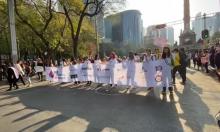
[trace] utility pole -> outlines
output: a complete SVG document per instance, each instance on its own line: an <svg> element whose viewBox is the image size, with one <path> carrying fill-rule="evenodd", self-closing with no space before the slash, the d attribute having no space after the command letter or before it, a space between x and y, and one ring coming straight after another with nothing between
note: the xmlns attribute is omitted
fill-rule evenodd
<svg viewBox="0 0 220 132"><path fill-rule="evenodd" d="M96 38L96 42L97 52L96 50L98 56L99 54L99 41L98 38L99 40L98 32L98 28L97 24L98 26L97 21L97 16L95 16L95 28Z"/></svg>
<svg viewBox="0 0 220 132"><path fill-rule="evenodd" d="M206 28L206 13L203 14L204 24L204 31Z"/></svg>
<svg viewBox="0 0 220 132"><path fill-rule="evenodd" d="M16 62L18 59L18 53L17 49L16 36L15 24L15 20L14 5L14 0L7 0L8 6L9 22L9 28L10 36L11 50L11 54L12 62L15 63L16 63Z"/></svg>

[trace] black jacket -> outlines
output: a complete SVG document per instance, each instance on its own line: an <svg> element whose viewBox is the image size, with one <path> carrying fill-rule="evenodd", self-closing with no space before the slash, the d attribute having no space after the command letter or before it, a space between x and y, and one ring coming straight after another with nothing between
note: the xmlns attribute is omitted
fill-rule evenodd
<svg viewBox="0 0 220 132"><path fill-rule="evenodd" d="M215 56L215 64L219 70L220 68L220 53L216 53Z"/></svg>
<svg viewBox="0 0 220 132"><path fill-rule="evenodd" d="M179 52L180 58L180 63L182 67L187 67L187 54L186 56L185 52Z"/></svg>

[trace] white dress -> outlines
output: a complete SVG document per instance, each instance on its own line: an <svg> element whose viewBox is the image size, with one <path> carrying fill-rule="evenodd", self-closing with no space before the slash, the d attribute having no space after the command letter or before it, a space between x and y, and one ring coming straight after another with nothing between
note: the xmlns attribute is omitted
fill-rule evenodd
<svg viewBox="0 0 220 132"><path fill-rule="evenodd" d="M93 67L94 71L94 79L96 83L100 83L100 80L97 73L98 73L98 69L100 69L101 60L95 60L94 63Z"/></svg>
<svg viewBox="0 0 220 132"><path fill-rule="evenodd" d="M110 82L109 83L114 85L115 84L114 77L114 70L116 63L117 65L117 60L116 59L113 59L109 60L108 64L110 68Z"/></svg>
<svg viewBox="0 0 220 132"><path fill-rule="evenodd" d="M167 59L162 59L163 63L162 61L163 65L162 74L162 86L168 88L168 87L172 87L172 76L171 72L172 68L171 62L171 58L165 58Z"/></svg>
<svg viewBox="0 0 220 132"><path fill-rule="evenodd" d="M152 56L148 56L144 58L143 67L143 69L144 71L147 84L147 87L154 87L156 86L155 75L154 77L156 70L155 72L155 68L154 61L155 63L155 58L152 57Z"/></svg>
<svg viewBox="0 0 220 132"><path fill-rule="evenodd" d="M135 60L128 60L126 61L127 75L127 85L131 85L134 86L135 85L135 81L134 80L136 67L135 64Z"/></svg>

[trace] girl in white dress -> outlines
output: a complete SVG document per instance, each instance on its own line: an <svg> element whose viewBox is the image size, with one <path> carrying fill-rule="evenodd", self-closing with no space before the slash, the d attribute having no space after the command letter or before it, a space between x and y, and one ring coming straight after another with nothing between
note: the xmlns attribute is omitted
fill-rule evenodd
<svg viewBox="0 0 220 132"><path fill-rule="evenodd" d="M169 47L165 47L163 48L162 59L163 63L162 76L162 83L163 89L162 94L165 95L166 93L166 89L168 88L170 92L170 94L173 94L172 79L172 74L171 76L172 68L172 61L170 49Z"/></svg>
<svg viewBox="0 0 220 132"><path fill-rule="evenodd" d="M144 56L143 68L147 82L148 91L149 90L153 90L153 89L155 86L156 85L154 79L155 79L154 74L155 76L155 69L154 71L155 65L154 67L154 62L156 59L153 55L152 57L151 50L152 49L148 49L147 48L146 53Z"/></svg>
<svg viewBox="0 0 220 132"><path fill-rule="evenodd" d="M114 87L116 85L114 79L114 69L116 64L118 63L116 54L113 52L112 52L110 56L110 60L109 60L108 64L110 68L110 86Z"/></svg>
<svg viewBox="0 0 220 132"><path fill-rule="evenodd" d="M100 67L101 61L99 57L99 55L95 55L94 66L93 64L94 69L93 67L94 71L94 75L96 84L97 83L100 83L99 78L98 76L97 71Z"/></svg>
<svg viewBox="0 0 220 132"><path fill-rule="evenodd" d="M135 76L135 68L136 70L135 66L135 62L134 53L133 52L129 52L129 57L126 62L127 74L127 85L131 87L129 88L133 88L133 87L135 84L134 78Z"/></svg>

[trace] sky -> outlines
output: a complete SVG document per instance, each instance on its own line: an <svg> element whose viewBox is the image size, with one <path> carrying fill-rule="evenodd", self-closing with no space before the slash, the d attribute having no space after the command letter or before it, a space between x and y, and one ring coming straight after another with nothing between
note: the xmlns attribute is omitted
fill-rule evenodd
<svg viewBox="0 0 220 132"><path fill-rule="evenodd" d="M183 19L183 0L127 0L127 5L126 9L135 9L139 10L142 14L143 23L145 28L149 26L150 25L160 24L174 21ZM190 13L191 17L195 17L197 13L201 12L204 13L208 13L219 12L220 10L220 0L190 0L190 8L191 12ZM178 37L183 26L182 24L178 25L173 25L175 32L175 40L178 40Z"/></svg>

